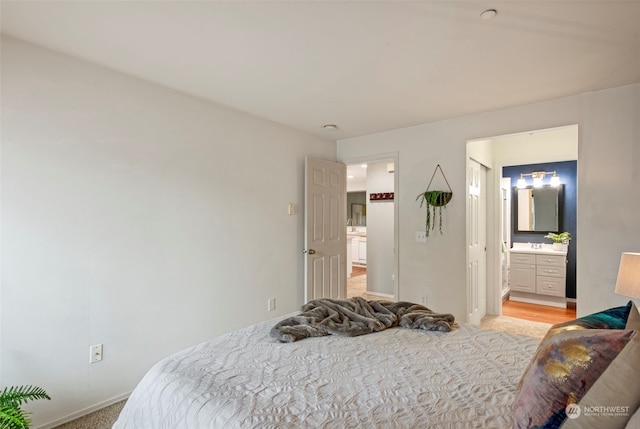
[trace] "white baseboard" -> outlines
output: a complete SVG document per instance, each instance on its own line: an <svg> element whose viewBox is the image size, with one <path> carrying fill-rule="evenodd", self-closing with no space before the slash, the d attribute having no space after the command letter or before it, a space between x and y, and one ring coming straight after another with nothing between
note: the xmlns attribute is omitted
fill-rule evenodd
<svg viewBox="0 0 640 429"><path fill-rule="evenodd" d="M562 308L566 308L567 306L565 298L550 297L552 296L542 298L538 295L532 294L519 293L511 291L509 298L510 301L515 301L533 304L550 306L555 307Z"/></svg>
<svg viewBox="0 0 640 429"><path fill-rule="evenodd" d="M57 420L38 427L37 429L51 429L61 425L65 424L82 417L126 399L128 399L132 392L126 393L102 402Z"/></svg>
<svg viewBox="0 0 640 429"><path fill-rule="evenodd" d="M392 300L394 299L394 295L390 294L386 294L382 293L369 291L364 292L368 295L370 295L388 299Z"/></svg>

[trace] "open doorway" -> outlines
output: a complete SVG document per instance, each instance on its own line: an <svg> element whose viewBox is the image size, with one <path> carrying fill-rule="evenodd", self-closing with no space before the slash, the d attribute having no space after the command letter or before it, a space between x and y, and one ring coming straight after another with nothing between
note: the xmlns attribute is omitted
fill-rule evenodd
<svg viewBox="0 0 640 429"><path fill-rule="evenodd" d="M549 231L540 231L533 234L514 234L514 210L518 209L513 203L514 188L521 174L531 181L534 170L557 171L567 162L572 163L577 168L578 125L569 126L480 139L469 141L467 145L467 157L478 159L490 168L487 180L487 258L486 289L487 315L503 315L503 301L508 300L514 288L514 281L521 282L525 271L521 271L526 262L514 265L510 258L510 251L513 247L537 245L551 246L551 240L544 237ZM574 210L577 205L576 173L561 175L565 191L563 203L572 205ZM557 301L575 311L576 297L575 280L558 286L559 294ZM542 296L536 288L537 284L536 266L532 265L526 273L533 273L528 279L532 290L517 295L534 300ZM567 279L575 278L575 256L568 256L570 261L567 265ZM553 284L550 280L541 275L540 284L552 288ZM509 168L518 170L515 178L504 174ZM575 242L577 238L574 233L570 247L575 255ZM572 187L573 196L568 199L566 191ZM566 229L570 226L562 225L558 229ZM552 174L548 174L546 181L550 181ZM530 302L535 305L539 302Z"/></svg>
<svg viewBox="0 0 640 429"><path fill-rule="evenodd" d="M397 297L396 214L397 207L395 201L396 191L395 168L395 158L384 157L347 163L347 297L361 296L367 299L380 299L393 300Z"/></svg>

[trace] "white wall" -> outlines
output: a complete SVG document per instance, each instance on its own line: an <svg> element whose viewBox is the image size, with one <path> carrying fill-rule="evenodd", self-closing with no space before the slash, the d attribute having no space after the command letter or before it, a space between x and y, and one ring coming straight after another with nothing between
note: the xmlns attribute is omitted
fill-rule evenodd
<svg viewBox="0 0 640 429"><path fill-rule="evenodd" d="M34 411L35 427L57 421L130 392L151 364L177 350L252 323L296 310L303 301L303 172L305 155L336 160L336 144L11 38L2 37L2 240L0 304L0 385L33 384L45 388L54 400L36 402L26 408ZM88 364L90 344L104 343L104 361L92 365ZM287 216L288 202L298 203L299 215ZM277 298L277 311L267 312L267 297Z"/></svg>
<svg viewBox="0 0 640 429"><path fill-rule="evenodd" d="M496 170L501 170L503 166L526 164L545 163L572 160L576 160L578 156L578 146L579 130L577 124L568 126L556 128L496 137L489 139L494 163Z"/></svg>
<svg viewBox="0 0 640 429"><path fill-rule="evenodd" d="M367 204L367 291L393 296L395 292L394 269L394 202L372 202L368 199ZM394 192L394 174L388 172L387 166L390 161L368 163L366 184L367 194Z"/></svg>
<svg viewBox="0 0 640 429"><path fill-rule="evenodd" d="M399 236L400 276L399 299L419 302L420 296L428 293L429 307L437 311L451 312L460 320L466 319L465 172L466 141L477 139L576 124L579 130L578 155L578 233L580 240L577 250L578 313L582 315L627 302L625 298L613 293L621 251L640 250L640 224L637 220L640 206L640 84L626 86L513 108L338 141L338 159L349 159L397 150L401 168L398 173L399 189L396 199L400 203ZM424 189L434 168L440 163L455 194L445 210L444 235L433 234L426 245L414 242L414 232L424 226L423 210L415 200L416 195Z"/></svg>

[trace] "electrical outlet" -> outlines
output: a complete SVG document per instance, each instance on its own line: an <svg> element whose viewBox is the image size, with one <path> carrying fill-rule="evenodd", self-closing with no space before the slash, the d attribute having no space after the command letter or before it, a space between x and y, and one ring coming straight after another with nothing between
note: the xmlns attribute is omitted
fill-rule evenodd
<svg viewBox="0 0 640 429"><path fill-rule="evenodd" d="M90 347L90 363L95 363L101 361L103 358L103 346L102 344L98 344Z"/></svg>
<svg viewBox="0 0 640 429"><path fill-rule="evenodd" d="M268 299L268 311L274 311L276 307L276 301L275 297L272 297Z"/></svg>
<svg viewBox="0 0 640 429"><path fill-rule="evenodd" d="M426 233L425 231L416 231L415 236L415 242L422 243L426 243L427 240Z"/></svg>
<svg viewBox="0 0 640 429"><path fill-rule="evenodd" d="M421 298L421 304L424 306L426 306L428 303L427 295L423 295Z"/></svg>

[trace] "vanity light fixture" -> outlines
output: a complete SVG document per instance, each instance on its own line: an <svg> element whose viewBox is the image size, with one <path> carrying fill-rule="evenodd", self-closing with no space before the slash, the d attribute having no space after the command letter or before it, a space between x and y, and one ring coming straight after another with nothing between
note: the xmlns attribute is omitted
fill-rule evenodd
<svg viewBox="0 0 640 429"><path fill-rule="evenodd" d="M533 188L539 188L543 186L543 181L547 175L552 175L550 182L550 186L557 187L560 183L560 179L556 171L550 172L540 171L529 173L521 173L520 177L517 181L517 188L525 188L527 185L525 178L525 176L530 176L533 180Z"/></svg>

